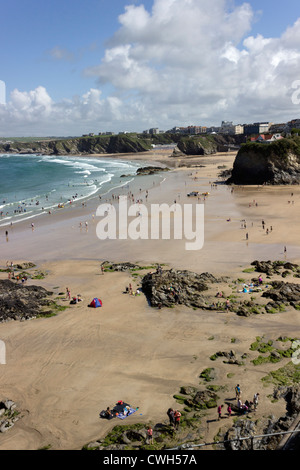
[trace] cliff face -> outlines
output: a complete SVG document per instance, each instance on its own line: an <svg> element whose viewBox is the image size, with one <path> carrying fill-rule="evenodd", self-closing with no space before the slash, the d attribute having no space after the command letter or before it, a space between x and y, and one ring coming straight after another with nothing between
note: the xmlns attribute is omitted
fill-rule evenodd
<svg viewBox="0 0 300 470"><path fill-rule="evenodd" d="M198 135L200 136L182 137L178 140L177 145L178 149L183 153L189 155L209 155L214 154L221 151L227 151L229 146L238 146L245 141L245 136L215 135L206 135L202 136Z"/></svg>
<svg viewBox="0 0 300 470"><path fill-rule="evenodd" d="M278 185L293 184L300 184L300 137L290 139L283 139L270 144L266 144L250 143L242 146L238 153L233 166L232 174L227 183L230 184L253 185L270 184Z"/></svg>
<svg viewBox="0 0 300 470"><path fill-rule="evenodd" d="M234 146L240 145L244 140L244 136L227 136L217 135L191 136L191 137L165 133L158 135L129 135L101 136L51 140L23 142L16 142L4 144L0 144L0 153L33 154L37 153L47 155L84 155L95 154L144 152L150 150L153 144L158 145L177 143L178 149L183 153L187 155L209 155L221 151L227 151L229 145Z"/></svg>
<svg viewBox="0 0 300 470"><path fill-rule="evenodd" d="M147 151L151 146L147 141L142 139L124 135L119 135L115 136L105 136L82 138L75 138L46 141L32 142L28 143L22 142L15 142L11 144L4 144L0 145L0 153L17 153L21 154L30 153L38 153L48 155L81 155L115 153L131 153Z"/></svg>

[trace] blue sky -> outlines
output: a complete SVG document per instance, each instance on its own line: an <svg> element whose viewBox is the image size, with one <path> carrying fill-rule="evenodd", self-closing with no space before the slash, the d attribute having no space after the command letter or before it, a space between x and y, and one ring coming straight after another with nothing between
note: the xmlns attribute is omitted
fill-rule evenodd
<svg viewBox="0 0 300 470"><path fill-rule="evenodd" d="M300 24L295 23L300 16L299 1L287 0L284 5L279 1L183 0L110 0L53 0L49 1L31 0L10 0L1 5L0 52L0 79L6 83L6 106L0 104L0 135L75 135L103 130L141 130L151 127L169 128L174 126L191 124L216 125L222 120L244 121L265 120L280 121L297 117L298 109L290 102L293 81L300 79Z"/></svg>

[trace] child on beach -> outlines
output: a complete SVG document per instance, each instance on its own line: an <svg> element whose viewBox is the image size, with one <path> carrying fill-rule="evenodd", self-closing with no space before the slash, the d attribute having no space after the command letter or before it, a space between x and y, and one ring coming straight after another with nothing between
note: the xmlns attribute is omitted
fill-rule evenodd
<svg viewBox="0 0 300 470"><path fill-rule="evenodd" d="M67 286L66 291L66 298L70 300L71 300L71 294L69 289Z"/></svg>
<svg viewBox="0 0 300 470"><path fill-rule="evenodd" d="M218 408L217 412L218 410L218 419L219 421L222 417L222 409L224 405L219 405Z"/></svg>

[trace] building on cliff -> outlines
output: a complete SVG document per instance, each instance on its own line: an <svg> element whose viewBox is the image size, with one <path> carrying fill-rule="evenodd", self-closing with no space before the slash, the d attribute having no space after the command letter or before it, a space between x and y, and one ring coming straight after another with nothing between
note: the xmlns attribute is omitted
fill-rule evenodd
<svg viewBox="0 0 300 470"><path fill-rule="evenodd" d="M273 134L269 133L271 134L259 134L261 135L251 137L250 141L252 142L265 143L271 143L278 140L283 139L283 136L279 133Z"/></svg>
<svg viewBox="0 0 300 470"><path fill-rule="evenodd" d="M271 128L271 123L267 122L256 122L258 123L249 124L245 124L244 127L244 134L249 136L253 134L261 134L269 132L270 126Z"/></svg>

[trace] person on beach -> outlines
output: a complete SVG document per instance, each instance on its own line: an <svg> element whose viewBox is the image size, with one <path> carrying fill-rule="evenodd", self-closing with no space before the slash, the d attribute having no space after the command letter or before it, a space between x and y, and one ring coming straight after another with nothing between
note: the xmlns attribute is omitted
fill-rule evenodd
<svg viewBox="0 0 300 470"><path fill-rule="evenodd" d="M224 405L222 404L223 405L219 405L217 410L218 412L218 420L222 419L222 409Z"/></svg>
<svg viewBox="0 0 300 470"><path fill-rule="evenodd" d="M169 420L169 425L174 427L175 425L174 414L174 410L173 408L169 408L167 412L167 413Z"/></svg>
<svg viewBox="0 0 300 470"><path fill-rule="evenodd" d="M231 417L232 411L230 403L227 408L227 412L229 416L230 417Z"/></svg>
<svg viewBox="0 0 300 470"><path fill-rule="evenodd" d="M67 286L66 291L66 298L70 300L71 300L71 294L69 289Z"/></svg>
<svg viewBox="0 0 300 470"><path fill-rule="evenodd" d="M112 419L113 417L112 413L109 407L108 406L105 412L105 415L107 419Z"/></svg>
<svg viewBox="0 0 300 470"><path fill-rule="evenodd" d="M176 410L174 414L175 428L177 431L179 427L181 414L180 411Z"/></svg>
<svg viewBox="0 0 300 470"><path fill-rule="evenodd" d="M147 430L147 438L148 444L153 444L153 431L150 425Z"/></svg>
<svg viewBox="0 0 300 470"><path fill-rule="evenodd" d="M259 393L257 393L259 392L255 393L253 399L254 409L256 412L256 409L258 405Z"/></svg>
<svg viewBox="0 0 300 470"><path fill-rule="evenodd" d="M236 398L240 398L241 392L240 386L238 383L235 388Z"/></svg>

